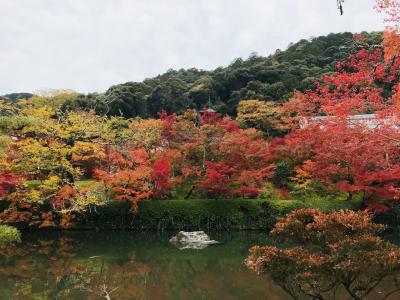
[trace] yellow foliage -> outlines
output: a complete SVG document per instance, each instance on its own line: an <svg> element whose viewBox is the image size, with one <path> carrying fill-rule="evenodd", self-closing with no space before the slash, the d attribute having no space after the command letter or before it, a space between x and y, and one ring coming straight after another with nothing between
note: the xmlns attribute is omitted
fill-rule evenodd
<svg viewBox="0 0 400 300"><path fill-rule="evenodd" d="M103 147L100 145L95 143L79 141L75 143L75 144L71 149L72 157L72 161L76 162L81 161L87 161L93 159L101 159L106 157Z"/></svg>
<svg viewBox="0 0 400 300"><path fill-rule="evenodd" d="M24 202L31 203L43 203L43 195L41 191L37 189L35 189L25 193L25 194L23 198Z"/></svg>
<svg viewBox="0 0 400 300"><path fill-rule="evenodd" d="M7 136L3 135L0 135L0 160L4 155L4 151L8 148L11 143L11 139Z"/></svg>
<svg viewBox="0 0 400 300"><path fill-rule="evenodd" d="M56 95L50 96L40 96L36 95L32 96L29 100L22 99L18 101L18 104L23 107L39 108L44 107L50 108L51 110L55 111L61 107L64 103L68 101L73 100L78 96L78 93L72 92L74 93L61 93Z"/></svg>
<svg viewBox="0 0 400 300"><path fill-rule="evenodd" d="M99 184L95 184L88 187L86 187L78 191L76 199L76 205L82 209L80 210L84 210L87 206L93 205L94 206L101 206L106 205L109 200L105 194L104 190Z"/></svg>
<svg viewBox="0 0 400 300"><path fill-rule="evenodd" d="M150 119L145 120L143 119L137 119L139 120L134 120L130 122L129 127L132 131L132 137L133 141L143 143L143 146L148 149L159 143L161 138L162 130L162 120Z"/></svg>
<svg viewBox="0 0 400 300"><path fill-rule="evenodd" d="M268 102L257 100L244 100L239 103L237 110L238 114L236 120L242 125L249 127L255 127L259 129L274 128L279 124L279 107L276 103L272 102Z"/></svg>
<svg viewBox="0 0 400 300"><path fill-rule="evenodd" d="M31 138L27 138L14 143L15 150L10 158L11 158L10 169L19 174L41 175L54 174L62 174L69 173L75 176L80 176L80 170L72 166L71 162L68 158L71 153L70 148L54 141L52 142L41 141Z"/></svg>
<svg viewBox="0 0 400 300"><path fill-rule="evenodd" d="M60 136L65 139L71 138L72 139L91 139L100 138L104 129L104 121L103 117L97 115L93 112L70 112L66 117L61 123L61 127Z"/></svg>
<svg viewBox="0 0 400 300"><path fill-rule="evenodd" d="M15 105L11 104L13 103L6 102L0 99L0 116L7 116L15 114L17 110L15 106Z"/></svg>
<svg viewBox="0 0 400 300"><path fill-rule="evenodd" d="M56 192L59 188L62 182L61 178L56 175L50 175L47 179L42 182L39 189L45 193L52 193Z"/></svg>

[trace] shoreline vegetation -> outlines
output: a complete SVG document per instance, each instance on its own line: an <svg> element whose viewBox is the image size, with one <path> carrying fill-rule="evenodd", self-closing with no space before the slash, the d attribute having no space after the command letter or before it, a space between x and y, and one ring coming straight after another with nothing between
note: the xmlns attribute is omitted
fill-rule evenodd
<svg viewBox="0 0 400 300"><path fill-rule="evenodd" d="M362 204L361 199L349 201L342 197L342 199L336 200L320 198L297 200L246 199L223 199L157 200L144 200L138 203L139 208L137 213L132 214L129 202L114 202L109 205L93 208L82 215L70 227L55 226L41 229L70 230L120 230L143 231L168 231L191 230L224 231L247 230L268 231L275 225L276 219L298 209L317 207L326 212L348 209L358 210ZM42 230L23 223L14 223L20 230Z"/></svg>

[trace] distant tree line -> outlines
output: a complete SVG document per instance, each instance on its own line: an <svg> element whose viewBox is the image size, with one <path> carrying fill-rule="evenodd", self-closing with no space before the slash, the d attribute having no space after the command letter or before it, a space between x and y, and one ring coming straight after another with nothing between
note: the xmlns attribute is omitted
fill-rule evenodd
<svg viewBox="0 0 400 300"><path fill-rule="evenodd" d="M264 57L253 53L246 59L239 58L235 60L227 67L220 67L212 71L205 71L194 68L190 69L170 70L153 78L148 78L141 82L129 82L112 86L104 94L90 94L86 95L78 94L64 103L64 109L74 110L93 109L100 114L104 114L112 116L135 117L156 117L159 111L163 111L180 114L189 109L195 109L200 110L211 105L213 109L222 114L236 116L238 103L242 100L255 99L268 102L284 103L293 96L293 90L305 91L314 88L315 81L320 80L321 76L335 71L337 62L348 59L349 55L357 52L362 48L372 48L380 46L382 34L378 32L363 33L366 37L362 40L355 39L353 33L347 32L312 38L308 40L304 39L294 44L290 44L286 51L277 50L274 54ZM11 94L4 97L13 101L19 98L27 98L30 94Z"/></svg>

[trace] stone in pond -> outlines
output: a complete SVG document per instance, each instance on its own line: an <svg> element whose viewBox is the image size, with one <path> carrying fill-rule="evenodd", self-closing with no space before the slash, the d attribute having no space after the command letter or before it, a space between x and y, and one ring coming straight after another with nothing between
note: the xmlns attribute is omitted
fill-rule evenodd
<svg viewBox="0 0 400 300"><path fill-rule="evenodd" d="M200 231L188 232L180 231L177 235L171 238L170 241L172 243L177 247L182 250L185 249L203 249L212 244L218 244L219 242L214 240L210 240L210 238L204 231Z"/></svg>

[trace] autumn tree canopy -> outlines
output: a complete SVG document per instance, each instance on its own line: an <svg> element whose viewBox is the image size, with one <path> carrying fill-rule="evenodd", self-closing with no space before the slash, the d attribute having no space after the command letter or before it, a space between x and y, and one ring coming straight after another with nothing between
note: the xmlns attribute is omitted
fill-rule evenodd
<svg viewBox="0 0 400 300"><path fill-rule="evenodd" d="M342 33L301 41L266 58L254 54L246 60L238 59L229 66L210 72L193 69L168 72L140 83L129 83L113 86L103 94L80 95L72 92L38 96L21 94L24 99L15 100L16 94L0 100L0 200L11 203L0 216L5 222L13 223L23 222L42 227L64 226L84 212L114 201L129 202L133 212L137 211L139 201L154 199L191 198L258 198L267 189L279 189L283 198L291 197L295 192L336 193L346 194L349 200L355 196L362 199L364 207L375 212L386 212L396 205L400 196L399 111L400 107L399 4L398 0L377 0L376 9L385 15L386 29L384 33L358 34Z"/></svg>

